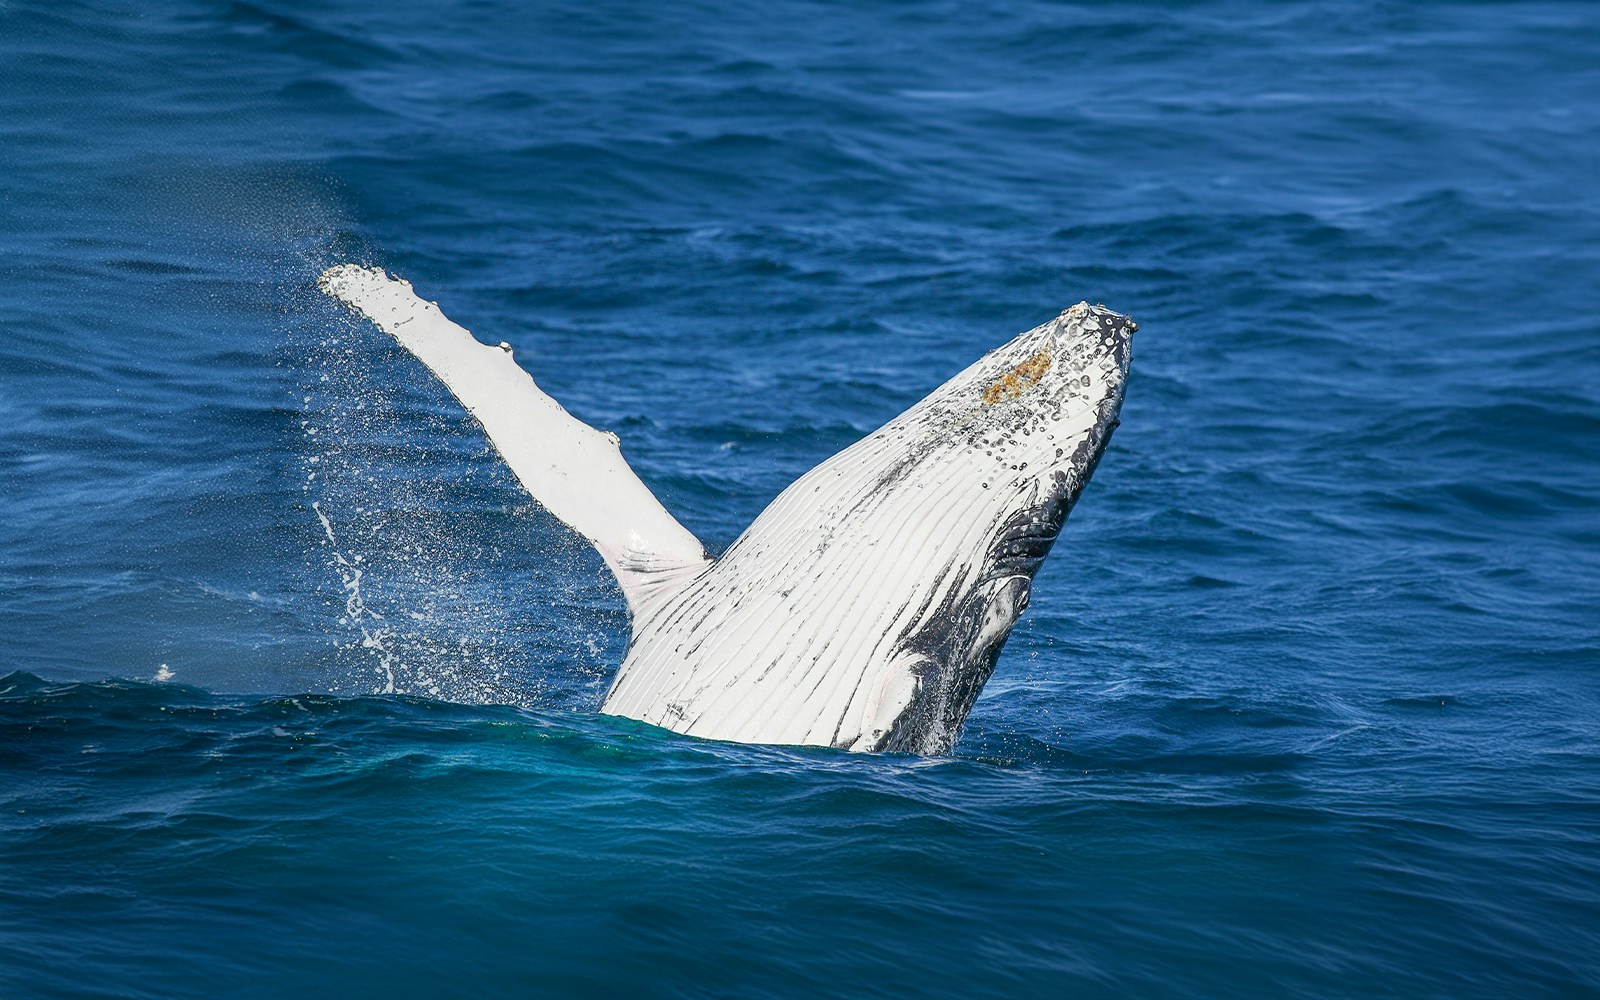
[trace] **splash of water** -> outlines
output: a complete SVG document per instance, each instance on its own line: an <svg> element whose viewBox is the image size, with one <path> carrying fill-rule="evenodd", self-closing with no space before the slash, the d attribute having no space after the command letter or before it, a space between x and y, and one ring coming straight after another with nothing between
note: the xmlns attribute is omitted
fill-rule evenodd
<svg viewBox="0 0 1600 1000"><path fill-rule="evenodd" d="M381 624L384 615L367 607L360 587L365 571L358 564L363 561L363 555L355 554L348 557L340 549L329 517L322 510L319 502L313 501L312 507L322 526L333 564L340 577L346 595L344 616L339 619L339 625L356 627L361 634L360 647L375 651L379 661L377 668L384 678L383 686L375 693L396 694L394 667L395 657L393 632Z"/></svg>
<svg viewBox="0 0 1600 1000"><path fill-rule="evenodd" d="M625 623L609 580L580 543L542 514L511 479L480 434L450 403L444 392L368 331L341 329L340 320L317 340L302 378L302 492L321 532L308 535L307 566L314 576L337 583L337 596L328 596L328 632L339 666L330 686L342 692L423 696L458 702L593 709L619 655Z"/></svg>

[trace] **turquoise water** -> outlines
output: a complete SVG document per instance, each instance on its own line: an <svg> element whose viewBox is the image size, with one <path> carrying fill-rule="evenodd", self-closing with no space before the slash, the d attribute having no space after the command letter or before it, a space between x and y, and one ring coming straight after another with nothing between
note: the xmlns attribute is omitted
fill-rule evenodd
<svg viewBox="0 0 1600 1000"><path fill-rule="evenodd" d="M52 4L0 1L0 777L0 996L651 996L1584 996L1600 992L1600 319L1600 20L1588 3L1060 6L511 4ZM399 271L485 341L503 341L575 415L620 434L634 467L689 528L720 550L791 480L896 414L989 348L1086 297L1140 321L1123 425L1036 583L1032 601L952 754L938 759L705 743L593 712L627 641L623 603L599 559L536 509L426 372L314 291L318 272L346 259Z"/></svg>

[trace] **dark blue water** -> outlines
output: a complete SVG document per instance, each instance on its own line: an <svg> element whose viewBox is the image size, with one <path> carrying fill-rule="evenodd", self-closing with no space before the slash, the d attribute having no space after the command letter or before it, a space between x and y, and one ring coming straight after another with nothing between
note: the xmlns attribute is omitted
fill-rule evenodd
<svg viewBox="0 0 1600 1000"><path fill-rule="evenodd" d="M647 4L0 3L0 995L22 997L657 995L662 996L1574 996L1600 993L1600 18L1592 3L1247 5ZM547 389L583 419L618 432L639 473L713 550L725 546L784 485L1006 339L1086 297L1141 322L1123 426L1070 522L955 752L940 760L706 743L592 713L627 640L622 600L598 559L522 496L481 437L418 365L315 293L316 274L345 259L398 271L486 341L509 341Z"/></svg>

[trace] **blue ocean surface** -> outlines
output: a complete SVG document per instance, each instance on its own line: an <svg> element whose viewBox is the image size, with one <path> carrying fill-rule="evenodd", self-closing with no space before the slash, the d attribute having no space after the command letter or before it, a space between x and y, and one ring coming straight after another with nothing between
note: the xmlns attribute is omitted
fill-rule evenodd
<svg viewBox="0 0 1600 1000"><path fill-rule="evenodd" d="M971 4L473 2L0 0L0 997L1332 997L1600 996L1600 8L1586 2ZM619 434L632 465L683 523L718 551L799 474L876 428L983 353L1084 298L1139 320L1123 424L1034 586L1033 598L952 753L930 758L700 741L594 711L628 641L626 609L599 557L521 492L478 429L418 363L315 290L319 272L347 260L399 272L485 342L502 342L576 416Z"/></svg>

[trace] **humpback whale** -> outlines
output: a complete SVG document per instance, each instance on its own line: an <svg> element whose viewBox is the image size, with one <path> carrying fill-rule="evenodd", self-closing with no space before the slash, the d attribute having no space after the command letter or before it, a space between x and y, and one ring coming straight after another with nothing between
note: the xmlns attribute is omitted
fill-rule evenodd
<svg viewBox="0 0 1600 1000"><path fill-rule="evenodd" d="M322 273L318 286L393 337L452 391L533 499L595 546L619 583L630 613L632 637L600 710L700 737L752 743L825 745L856 751L948 751L1029 599L1032 581L1118 425L1135 325L1128 317L1082 302L987 354L902 414L798 478L716 559L656 499L623 459L617 437L573 418L514 361L509 344L485 345L414 293L411 285L376 268L344 263Z"/></svg>

